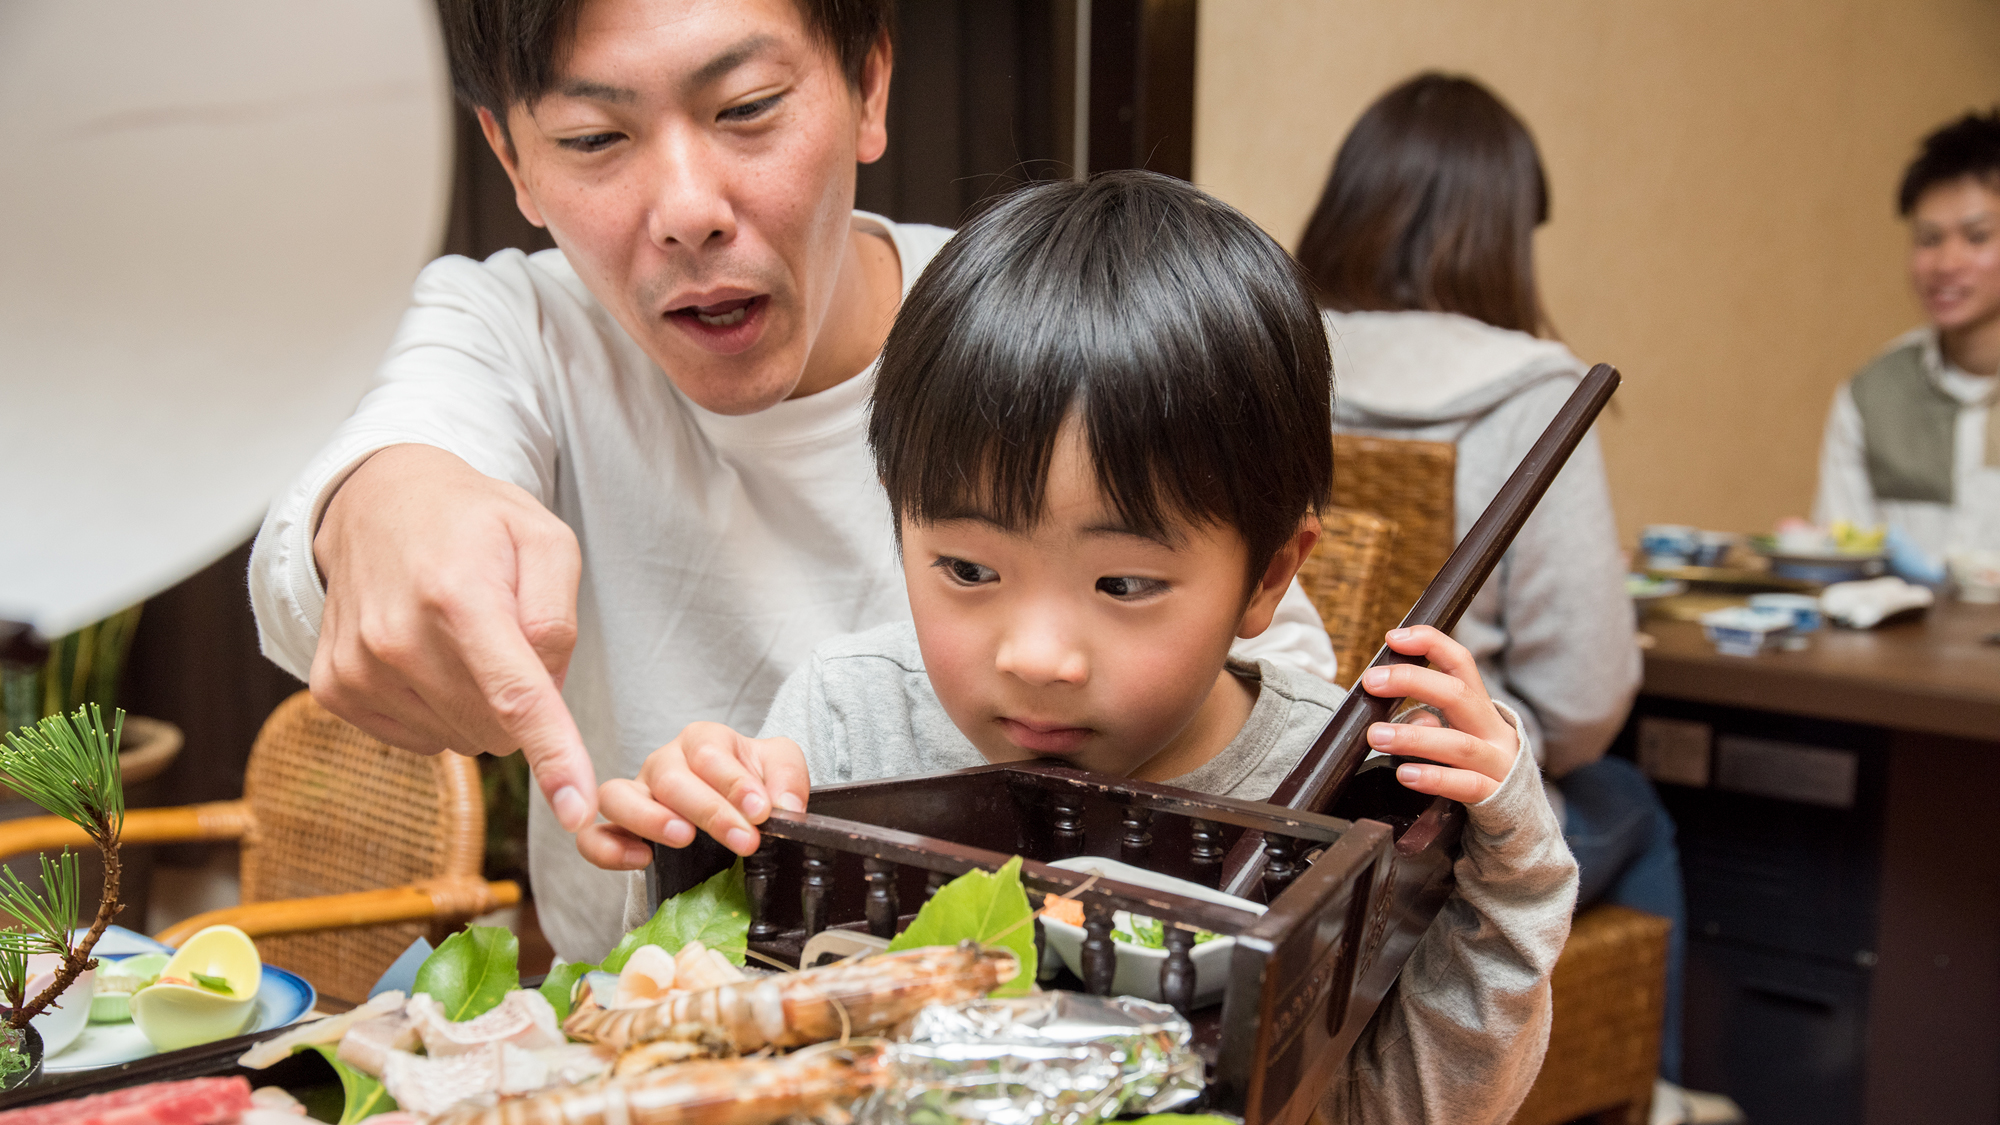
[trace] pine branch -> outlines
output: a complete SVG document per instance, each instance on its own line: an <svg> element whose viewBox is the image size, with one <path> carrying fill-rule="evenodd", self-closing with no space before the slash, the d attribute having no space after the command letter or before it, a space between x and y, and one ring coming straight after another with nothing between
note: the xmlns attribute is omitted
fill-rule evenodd
<svg viewBox="0 0 2000 1125"><path fill-rule="evenodd" d="M116 711L112 731L106 733L98 706L93 704L66 715L52 715L22 732L7 734L0 755L0 780L42 807L83 829L100 851L104 869L103 892L91 928L77 946L68 945L80 905L74 857L66 853L53 868L44 856L45 893L39 896L16 879L0 881L0 904L23 911L36 936L56 943L63 959L52 983L29 1003L15 1005L6 1025L18 1030L62 994L83 971L96 965L89 955L117 912L121 869L119 851L124 805L118 757L124 714Z"/></svg>
<svg viewBox="0 0 2000 1125"><path fill-rule="evenodd" d="M6 734L0 753L0 781L50 812L80 827L101 847L121 832L124 810L117 747L122 736L123 711L116 711L113 730L106 733L99 708L93 704L66 715L53 715L28 728Z"/></svg>

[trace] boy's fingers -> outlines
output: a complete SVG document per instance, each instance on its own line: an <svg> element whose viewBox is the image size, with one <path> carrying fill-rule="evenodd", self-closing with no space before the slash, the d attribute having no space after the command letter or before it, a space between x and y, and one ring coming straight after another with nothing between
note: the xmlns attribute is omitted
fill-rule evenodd
<svg viewBox="0 0 2000 1125"><path fill-rule="evenodd" d="M748 856L758 847L758 834L735 805L716 789L710 781L680 763L670 763L647 778L651 796L674 813L710 835L737 854ZM623 817L610 817L623 823Z"/></svg>
<svg viewBox="0 0 2000 1125"><path fill-rule="evenodd" d="M720 724L700 723L689 726L672 745L678 746L685 769L741 816L744 825L761 823L771 809L771 798L758 772L751 740Z"/></svg>
<svg viewBox="0 0 2000 1125"><path fill-rule="evenodd" d="M577 848L586 860L595 866L609 870L642 870L651 860L651 850L647 843L635 835L614 825L601 823L588 826L577 835Z"/></svg>
<svg viewBox="0 0 2000 1125"><path fill-rule="evenodd" d="M1453 769L1431 764L1406 763L1397 767L1397 780L1411 790L1445 798L1469 805L1476 804L1490 796L1499 788L1499 781L1469 770Z"/></svg>
<svg viewBox="0 0 2000 1125"><path fill-rule="evenodd" d="M1362 684L1369 693L1383 698L1406 698L1435 707L1444 715L1448 725L1484 738L1505 740L1512 738L1512 731L1486 694L1474 671L1470 680L1443 669L1410 664L1398 664L1368 669L1362 677Z"/></svg>
<svg viewBox="0 0 2000 1125"><path fill-rule="evenodd" d="M599 793L600 807L613 826L646 840L653 840L675 847L685 847L693 841L696 828L673 809L656 800L645 786L631 779L614 779L601 786Z"/></svg>
<svg viewBox="0 0 2000 1125"><path fill-rule="evenodd" d="M1425 758L1443 765L1477 773L1497 783L1504 781L1513 757L1502 748L1463 731L1434 726L1378 723L1370 726L1367 735L1370 748L1399 756Z"/></svg>
<svg viewBox="0 0 2000 1125"><path fill-rule="evenodd" d="M781 738L751 740L763 780L773 807L795 812L804 812L810 791L811 782L803 753L792 740Z"/></svg>

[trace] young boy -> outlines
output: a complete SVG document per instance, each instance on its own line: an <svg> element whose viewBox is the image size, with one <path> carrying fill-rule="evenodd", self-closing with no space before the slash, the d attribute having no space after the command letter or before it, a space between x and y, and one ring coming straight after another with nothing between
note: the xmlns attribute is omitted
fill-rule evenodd
<svg viewBox="0 0 2000 1125"><path fill-rule="evenodd" d="M803 809L810 786L1036 758L1253 800L1267 796L1329 719L1342 693L1307 673L1229 658L1231 640L1260 633L1315 538L1331 480L1329 355L1315 306L1285 253L1244 217L1178 180L1135 171L1023 189L973 222L939 253L909 296L882 355L869 436L897 523L913 621L829 641L783 685L759 739L700 723L652 755L636 780L607 781L599 797L610 823L585 831L578 845L600 867L643 867L648 839L684 847L700 828L745 855L770 808ZM1391 632L1389 643L1434 665L1374 669L1362 678L1370 692L1433 705L1451 725L1376 725L1370 745L1440 763L1399 767L1404 785L1471 805L1457 893L1419 947L1326 1106L1335 1119L1506 1121L1531 1085L1547 1041L1548 972L1566 937L1576 873L1511 715L1488 699L1469 653L1438 630Z"/></svg>

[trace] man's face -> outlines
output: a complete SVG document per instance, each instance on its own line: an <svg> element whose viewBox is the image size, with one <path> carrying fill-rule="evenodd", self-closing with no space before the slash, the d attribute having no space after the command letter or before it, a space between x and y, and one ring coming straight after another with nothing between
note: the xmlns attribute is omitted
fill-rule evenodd
<svg viewBox="0 0 2000 1125"><path fill-rule="evenodd" d="M1932 186L1919 197L1911 215L1913 243L1910 266L1913 287L1931 322L1947 334L2000 320L2000 195L1977 178L1968 176Z"/></svg>
<svg viewBox="0 0 2000 1125"><path fill-rule="evenodd" d="M1129 531L1097 485L1085 443L1073 421L1054 451L1042 520L1031 529L1014 533L978 517L901 525L904 567L914 623L930 681L950 719L990 762L1045 757L1090 770L1151 780L1180 776L1214 756L1239 730L1252 697L1223 666L1233 638L1262 631L1292 575L1280 562L1245 602L1247 546L1232 528L1182 523L1170 543Z"/></svg>
<svg viewBox="0 0 2000 1125"><path fill-rule="evenodd" d="M574 42L549 93L532 105L516 104L507 113L511 145L496 143L526 217L548 229L586 285L685 394L707 409L735 415L764 409L794 393L835 293L847 252L857 161L874 161L883 151L888 62L885 47L872 56L859 93L848 83L834 54L810 35L793 0L588 0L579 12ZM480 111L490 142L499 138L489 113Z"/></svg>

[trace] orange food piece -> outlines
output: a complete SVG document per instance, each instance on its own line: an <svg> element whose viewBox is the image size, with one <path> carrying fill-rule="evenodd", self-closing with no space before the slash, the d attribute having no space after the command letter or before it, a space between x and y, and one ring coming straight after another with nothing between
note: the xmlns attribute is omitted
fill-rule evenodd
<svg viewBox="0 0 2000 1125"><path fill-rule="evenodd" d="M1076 926L1082 926L1085 920L1083 906L1078 900L1067 899L1053 893L1045 894L1045 904L1041 914L1057 921Z"/></svg>

